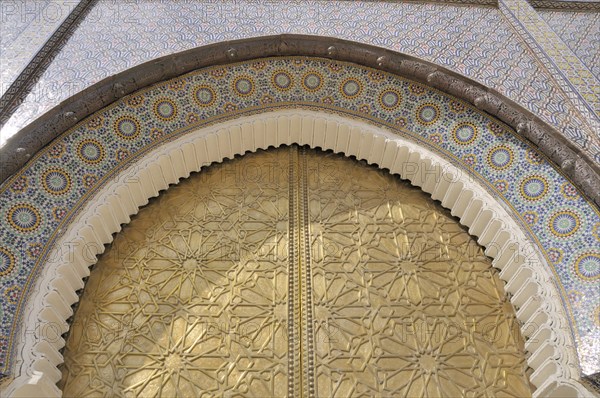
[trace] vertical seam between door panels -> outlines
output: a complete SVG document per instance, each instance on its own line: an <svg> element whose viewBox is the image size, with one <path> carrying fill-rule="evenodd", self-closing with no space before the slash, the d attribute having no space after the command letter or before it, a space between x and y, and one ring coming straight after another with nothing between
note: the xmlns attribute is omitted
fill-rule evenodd
<svg viewBox="0 0 600 398"><path fill-rule="evenodd" d="M298 241L300 253L301 269L303 282L302 287L302 304L301 308L303 319L302 331L304 332L303 341L305 345L302 350L304 370L303 372L306 376L306 380L303 381L304 386L305 396L311 398L315 396L314 371L314 342L313 319L312 292L312 280L310 246L309 213L308 186L308 173L306 148L302 148L300 151L299 167L300 171L299 187L300 191L299 196L300 202L298 219L300 223L300 228L301 234Z"/></svg>

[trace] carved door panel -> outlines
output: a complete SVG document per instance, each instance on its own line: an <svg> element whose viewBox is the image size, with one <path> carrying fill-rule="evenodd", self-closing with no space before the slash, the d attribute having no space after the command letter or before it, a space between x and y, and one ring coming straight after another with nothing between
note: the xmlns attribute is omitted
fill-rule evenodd
<svg viewBox="0 0 600 398"><path fill-rule="evenodd" d="M530 396L523 346L513 308L504 295L500 278L477 244L450 214L417 189L383 171L337 155L292 146L256 153L209 167L154 199L120 233L92 271L75 314L64 354L63 377L59 384L67 396L292 396Z"/></svg>

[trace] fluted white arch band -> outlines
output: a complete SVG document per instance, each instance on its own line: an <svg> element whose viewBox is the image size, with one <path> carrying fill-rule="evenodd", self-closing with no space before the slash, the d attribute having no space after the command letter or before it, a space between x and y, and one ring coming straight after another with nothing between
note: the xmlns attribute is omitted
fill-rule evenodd
<svg viewBox="0 0 600 398"><path fill-rule="evenodd" d="M308 145L363 159L402 177L429 193L461 221L486 249L486 254L494 258L493 265L501 270L500 275L522 322L521 331L526 340L529 366L534 370L529 379L536 386L535 397L584 396L589 393L579 382L579 368L574 340L550 268L535 245L520 228L502 204L489 194L483 186L463 171L427 149L392 132L356 119L315 111L292 109L264 113L243 117L193 131L146 154L98 191L71 223L54 245L54 252L43 265L24 312L25 316L18 335L15 374L15 380L1 393L17 397L60 396L61 392L55 385L61 376L57 366L64 360L59 352L65 343L61 335L69 329L66 321L72 314L71 305L78 301L77 291L85 285L81 279L89 274L89 268L112 238L148 200L202 167L241 154L284 144Z"/></svg>

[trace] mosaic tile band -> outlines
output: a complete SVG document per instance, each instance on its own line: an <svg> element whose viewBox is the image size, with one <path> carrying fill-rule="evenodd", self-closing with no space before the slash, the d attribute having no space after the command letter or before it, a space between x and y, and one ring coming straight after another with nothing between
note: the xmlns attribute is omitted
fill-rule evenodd
<svg viewBox="0 0 600 398"><path fill-rule="evenodd" d="M32 159L24 169L0 187L0 219L3 227L0 232L0 292L2 296L0 340L0 361L4 374L10 373L9 355L27 294L61 227L67 225L76 213L111 176L148 149L200 126L244 114L282 107L308 107L352 115L392 129L398 134L428 147L465 171L474 175L490 193L512 210L515 218L544 254L561 288L564 303L578 344L594 357L593 341L600 338L600 322L597 298L600 279L600 212L542 155L520 139L506 126L465 103L421 84L365 67L322 59L289 57L264 59L200 70L135 93L94 114L66 132Z"/></svg>
<svg viewBox="0 0 600 398"><path fill-rule="evenodd" d="M525 107L562 133L596 162L600 162L600 144L596 132L547 70L545 57L539 58L522 38L523 33L512 28L506 14L491 6L462 6L445 2L351 1L242 0L232 1L158 1L152 0L120 1L102 0L96 5L51 64L19 108L0 131L0 144L59 103L103 79L158 57L218 42L279 34L302 34L345 39L405 53L450 69L484 84Z"/></svg>

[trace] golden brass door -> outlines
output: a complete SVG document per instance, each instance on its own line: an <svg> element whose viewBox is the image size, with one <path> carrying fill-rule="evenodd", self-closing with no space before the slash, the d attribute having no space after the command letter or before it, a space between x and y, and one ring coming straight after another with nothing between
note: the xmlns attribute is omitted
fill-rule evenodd
<svg viewBox="0 0 600 398"><path fill-rule="evenodd" d="M66 396L225 396L280 397L411 396L530 396L526 362L514 309L503 293L503 284L478 245L448 212L419 190L381 170L341 156L293 146L260 152L208 167L153 200L126 226L92 271L75 314L64 352L63 377L59 384Z"/></svg>

